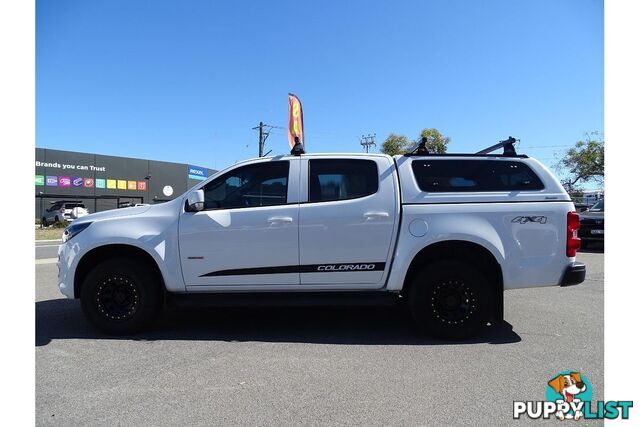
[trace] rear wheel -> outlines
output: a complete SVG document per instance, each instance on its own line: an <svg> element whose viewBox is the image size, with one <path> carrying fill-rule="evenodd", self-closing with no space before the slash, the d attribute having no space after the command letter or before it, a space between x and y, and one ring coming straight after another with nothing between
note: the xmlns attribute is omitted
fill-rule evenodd
<svg viewBox="0 0 640 427"><path fill-rule="evenodd" d="M81 293L81 303L84 314L95 327L108 334L129 334L138 332L149 326L159 313L161 302L161 296L159 284L154 282L155 275L139 264L125 258L113 258L105 261L97 265L87 276L82 286Z"/></svg>
<svg viewBox="0 0 640 427"><path fill-rule="evenodd" d="M492 293L487 279L482 272L473 266L463 262L451 260L452 261L436 261L424 267L419 273L414 276L409 293L409 305L412 316L419 326L431 335L444 339L462 339L471 337L487 324L493 303Z"/></svg>

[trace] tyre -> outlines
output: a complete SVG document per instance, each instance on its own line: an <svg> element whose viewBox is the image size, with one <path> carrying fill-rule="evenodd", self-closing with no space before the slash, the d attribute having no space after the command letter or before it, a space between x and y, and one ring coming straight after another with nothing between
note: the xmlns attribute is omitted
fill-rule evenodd
<svg viewBox="0 0 640 427"><path fill-rule="evenodd" d="M90 271L82 285L80 298L83 312L90 322L98 329L108 334L118 335L135 333L141 331L150 325L159 313L162 299L160 285L153 279L157 276L139 263L123 258L115 258L106 260L99 264Z"/></svg>
<svg viewBox="0 0 640 427"><path fill-rule="evenodd" d="M47 227L48 225L46 218L47 217L43 217L41 220L41 226L43 227Z"/></svg>
<svg viewBox="0 0 640 427"><path fill-rule="evenodd" d="M55 216L54 221L54 223L58 223L59 221L59 220L58 216Z"/></svg>
<svg viewBox="0 0 640 427"><path fill-rule="evenodd" d="M442 339L453 340L469 338L476 334L487 324L493 305L492 291L488 281L482 272L473 266L459 261L436 261L426 266L413 278L409 292L409 308L414 319L420 328L429 334Z"/></svg>

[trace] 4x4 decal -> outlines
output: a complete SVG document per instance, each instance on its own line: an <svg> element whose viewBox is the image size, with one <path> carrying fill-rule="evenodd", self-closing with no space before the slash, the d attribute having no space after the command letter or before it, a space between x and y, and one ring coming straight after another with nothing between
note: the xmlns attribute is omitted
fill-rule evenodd
<svg viewBox="0 0 640 427"><path fill-rule="evenodd" d="M544 224L548 221L546 216L520 216L513 218L510 222L515 223L525 224L529 222L533 222L537 223Z"/></svg>

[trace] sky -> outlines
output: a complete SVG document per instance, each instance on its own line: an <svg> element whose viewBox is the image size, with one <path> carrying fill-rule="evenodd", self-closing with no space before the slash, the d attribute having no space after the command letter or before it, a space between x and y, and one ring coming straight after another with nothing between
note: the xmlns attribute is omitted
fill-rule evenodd
<svg viewBox="0 0 640 427"><path fill-rule="evenodd" d="M417 138L422 128L433 127L450 137L449 152L475 152L511 135L521 140L517 149L553 167L564 150L590 132L603 132L603 2L591 0L385 1L290 1L38 0L36 4L36 147L49 148L189 163L219 169L258 154L256 125L261 121L274 126L265 147L274 154L287 153L287 92L296 93L303 103L306 152L361 152L360 135L376 133L377 151L390 132Z"/></svg>

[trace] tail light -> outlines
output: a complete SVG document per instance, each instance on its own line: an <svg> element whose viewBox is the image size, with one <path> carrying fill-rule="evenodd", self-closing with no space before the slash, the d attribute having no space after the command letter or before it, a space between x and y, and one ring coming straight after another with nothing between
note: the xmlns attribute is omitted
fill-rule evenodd
<svg viewBox="0 0 640 427"><path fill-rule="evenodd" d="M581 240L578 236L578 231L580 227L580 222L578 213L574 211L567 213L567 232L566 253L567 257L575 257L578 249L580 248L580 244Z"/></svg>

